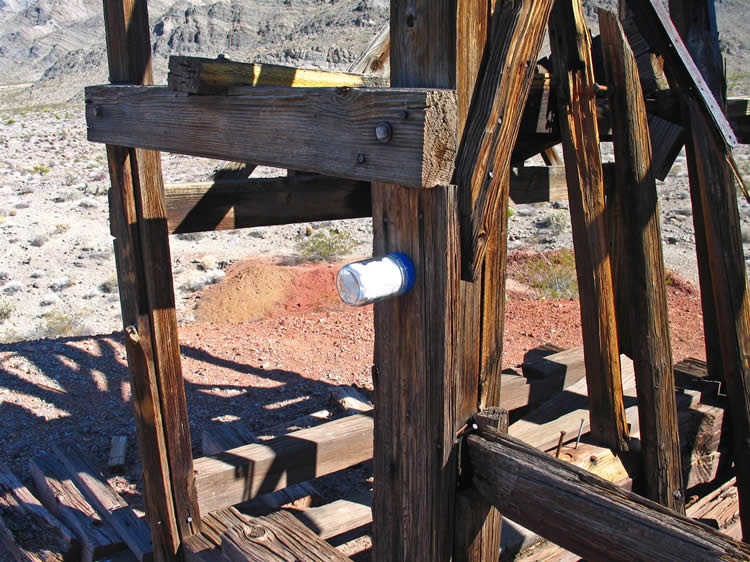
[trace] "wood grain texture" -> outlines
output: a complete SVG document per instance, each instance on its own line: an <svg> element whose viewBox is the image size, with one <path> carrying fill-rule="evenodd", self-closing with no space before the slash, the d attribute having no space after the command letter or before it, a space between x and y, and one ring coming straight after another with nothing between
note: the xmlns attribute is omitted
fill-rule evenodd
<svg viewBox="0 0 750 562"><path fill-rule="evenodd" d="M342 562L350 560L317 536L289 513L277 512L260 518L250 518L245 525L227 530L222 536L222 551L224 560L235 562L255 561L260 562L293 562L299 560L314 562Z"/></svg>
<svg viewBox="0 0 750 562"><path fill-rule="evenodd" d="M163 87L93 86L86 89L88 138L93 141L295 169L361 180L397 182L413 187L431 187L451 179L456 148L455 133L455 93L444 90L423 90L348 88L234 88L226 96L194 96L170 91ZM377 142L375 128L382 122L389 122L393 136L388 143Z"/></svg>
<svg viewBox="0 0 750 562"><path fill-rule="evenodd" d="M740 222L733 179L729 167L722 157L724 151L714 143L699 108L688 101L691 132L691 142L696 152L694 179L703 210L708 262L713 285L712 290L718 330L721 335L719 340L725 386L730 408L734 451L744 541L750 541L750 296L740 234Z"/></svg>
<svg viewBox="0 0 750 562"><path fill-rule="evenodd" d="M518 523L587 559L623 560L654 559L675 561L724 559L729 560L747 560L750 555L750 547L732 540L718 532L634 494L622 490L600 478L545 454L509 436L483 428L479 434L468 435L465 442L471 465L473 485L506 515ZM570 532L580 528L583 532Z"/></svg>
<svg viewBox="0 0 750 562"><path fill-rule="evenodd" d="M72 446L65 447L55 444L52 449L68 471L73 476L73 480L86 498L112 527L123 540L138 560L148 562L153 560L153 549L148 524L139 518L122 497L108 484L104 478L78 450Z"/></svg>
<svg viewBox="0 0 750 562"><path fill-rule="evenodd" d="M462 254L462 278L469 280L476 279L483 264L488 233L507 206L507 193L512 148L516 142L525 104L533 81L535 65L552 4L551 0L524 1L502 2L493 15L489 45L484 54L456 161L455 183L460 187Z"/></svg>
<svg viewBox="0 0 750 562"><path fill-rule="evenodd" d="M636 377L644 474L649 498L677 512L684 513L684 499L669 322L656 186L652 165L648 120L636 62L615 13L599 9L600 34L608 86L610 90L609 101L612 123L616 173L615 192L611 194L608 203L618 206L622 215L625 267L619 271L624 276L617 282L624 287L630 333L629 338Z"/></svg>
<svg viewBox="0 0 750 562"><path fill-rule="evenodd" d="M244 228L262 226L365 217L371 216L370 183L316 175L310 176L296 175L270 179L222 180L206 183L168 185L165 189L165 199L169 229L170 234Z"/></svg>
<svg viewBox="0 0 750 562"><path fill-rule="evenodd" d="M79 559L80 555L80 546L78 541L67 527L51 514L28 489L17 478L4 464L0 463L0 545L5 548L5 552L20 561L26 560L32 562L48 562Z"/></svg>
<svg viewBox="0 0 750 562"><path fill-rule="evenodd" d="M198 493L198 501L202 512L209 512L302 482L349 467L372 458L373 419L366 415L355 415L319 425L313 428L301 430L260 443L242 446L213 456L195 459L194 464Z"/></svg>
<svg viewBox="0 0 750 562"><path fill-rule="evenodd" d="M373 503L376 559L443 560L451 556L454 496L456 475L454 442L459 423L455 418L454 346L459 297L457 191L455 186L441 186L432 190L407 190L400 186L375 184L373 190L374 255L382 255L396 250L409 256L416 268L415 286L404 295L375 304L375 490Z"/></svg>
<svg viewBox="0 0 750 562"><path fill-rule="evenodd" d="M191 535L200 521L199 513L193 512L195 523L189 523L190 507L195 506L189 433L185 407L163 413L175 400L184 406L184 393L180 369L169 370L169 365L179 365L176 331L176 321L165 215L157 216L163 189L159 153L110 145L107 151L112 188L109 193L110 209L110 226L114 241L123 324L127 330L126 344L140 456L143 468L146 511L151 528L155 558L163 560L176 559L181 536ZM104 14L110 81L119 84L152 85L150 35L146 0L104 0ZM140 227L145 218L161 225L154 229L155 238L145 237ZM171 379L174 394L162 403L166 379ZM172 338L171 351L178 354L169 358L164 345L165 337ZM155 316L162 316L165 321L155 323ZM163 262L149 262L155 255ZM143 191L152 191L151 197L144 197ZM154 276L162 276L161 282L154 282ZM147 206L155 198L155 209ZM156 287L164 289L164 293L154 292Z"/></svg>
<svg viewBox="0 0 750 562"><path fill-rule="evenodd" d="M107 465L109 470L112 471L121 470L126 461L128 444L127 436L112 436L110 444L110 448Z"/></svg>
<svg viewBox="0 0 750 562"><path fill-rule="evenodd" d="M390 22L386 22L383 26L373 38L365 49L360 55L348 68L348 72L353 73L383 75L388 81L390 72Z"/></svg>
<svg viewBox="0 0 750 562"><path fill-rule="evenodd" d="M295 509L287 510L322 539L326 540L340 535L368 524L372 522L372 511L370 505L365 502L341 499L319 506L301 510Z"/></svg>
<svg viewBox="0 0 750 562"><path fill-rule="evenodd" d="M173 91L205 95L226 93L230 88L237 86L314 87L387 87L387 80L375 76L315 69L308 69L261 63L244 63L223 58L215 59L172 55L169 60L168 88Z"/></svg>
<svg viewBox="0 0 750 562"><path fill-rule="evenodd" d="M45 507L59 519L76 535L81 545L81 559L89 562L125 548L125 544L111 525L101 517L72 482L72 474L64 468L57 458L49 454L33 456L30 462L32 479Z"/></svg>
<svg viewBox="0 0 750 562"><path fill-rule="evenodd" d="M619 451L627 450L628 433L625 421L610 262L604 216L604 195L590 41L580 0L557 0L553 9L549 27L553 61L558 73L558 110L569 193L569 202L581 306L581 316L588 385L592 436Z"/></svg>

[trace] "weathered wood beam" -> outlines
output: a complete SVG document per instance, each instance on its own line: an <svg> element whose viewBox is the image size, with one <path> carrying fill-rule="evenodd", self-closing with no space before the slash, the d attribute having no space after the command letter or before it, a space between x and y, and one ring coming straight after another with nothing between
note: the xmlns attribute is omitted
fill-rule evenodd
<svg viewBox="0 0 750 562"><path fill-rule="evenodd" d="M222 58L216 59L172 55L169 59L168 87L172 91L206 95L226 93L230 88L240 86L311 87L388 87L388 80L375 76L369 76L347 72L300 68L261 63L243 63Z"/></svg>
<svg viewBox="0 0 750 562"><path fill-rule="evenodd" d="M610 194L609 202L619 207L622 218L625 258L625 267L620 269L623 276L616 281L624 290L628 308L630 347L634 366L638 399L643 465L648 497L675 511L684 513L684 493L682 484L680 455L666 290L656 185L651 164L651 148L645 104L641 90L636 61L615 13L599 9L599 22L607 78L615 155L616 182L614 194Z"/></svg>
<svg viewBox="0 0 750 562"><path fill-rule="evenodd" d="M455 93L445 90L424 90L345 88L235 88L227 96L192 96L157 87L95 86L86 88L88 139L94 141L302 170L367 181L397 182L412 187L430 187L451 180L455 151ZM376 129L384 131L380 141Z"/></svg>
<svg viewBox="0 0 750 562"><path fill-rule="evenodd" d="M209 231L306 222L355 218L371 216L370 183L318 175L308 176L296 176L267 179L226 180L207 183L167 185L165 191L169 233L179 233Z"/></svg>
<svg viewBox="0 0 750 562"><path fill-rule="evenodd" d="M80 559L80 544L68 528L51 514L5 465L0 462L0 547L15 560L33 562L57 562Z"/></svg>
<svg viewBox="0 0 750 562"><path fill-rule="evenodd" d="M740 501L740 509L744 541L750 541L750 295L740 233L740 221L733 178L727 162L722 159L723 149L715 144L701 113L694 103L688 102L688 108L691 119L691 142L696 152L695 166L693 180L703 211L707 252L717 324L720 335L719 342L723 375L729 406L733 440L733 448Z"/></svg>
<svg viewBox="0 0 750 562"><path fill-rule="evenodd" d="M245 562L249 560L268 561L279 561L304 560L314 562L343 562L351 560L317 536L292 515L283 511L256 518L248 517L245 525L229 529L222 534L221 547L223 559L229 562Z"/></svg>
<svg viewBox="0 0 750 562"><path fill-rule="evenodd" d="M708 368L712 378L722 377L728 400L743 533L743 539L750 543L750 298L740 230L740 222L734 177L727 159L731 154L727 146L712 134L713 127L698 103L686 97L684 114L690 137L687 150L702 297L704 305L704 328L713 330L712 349L707 348ZM675 6L676 18L697 26L679 30L689 38L694 33L702 33L714 41L718 40L715 32L711 32L711 18L705 15L714 9L711 1L697 1ZM716 59L707 58L702 65L719 73ZM711 315L712 326L707 326L706 315ZM713 92L721 99L722 92ZM715 50L706 49L709 54Z"/></svg>
<svg viewBox="0 0 750 562"><path fill-rule="evenodd" d="M132 390L139 450L144 476L145 505L151 530L155 558L162 560L176 559L181 539L200 529L200 517L195 496L191 446L180 360L166 218L162 195L163 187L159 153L111 145L107 149L112 188L109 192L110 226L114 241L123 324L127 330L126 346ZM119 84L148 85L152 83L150 37L146 0L104 0L104 14L110 81ZM143 115L135 114L125 127L142 120Z"/></svg>
<svg viewBox="0 0 750 562"><path fill-rule="evenodd" d="M109 522L105 521L92 505L86 500L80 491L72 481L72 474L51 454L35 455L30 461L31 477L45 507L68 527L78 539L81 545L80 559L85 562L92 562L105 556L121 550L127 546Z"/></svg>
<svg viewBox="0 0 750 562"><path fill-rule="evenodd" d="M365 502L344 499L331 502L317 507L313 507L300 510L296 509L288 509L287 511L292 514L322 539L326 540L340 535L368 524L372 523L372 512L369 504Z"/></svg>
<svg viewBox="0 0 750 562"><path fill-rule="evenodd" d="M63 446L55 444L53 450L85 497L111 526L127 545L138 560L149 562L153 559L153 551L150 534L147 522L141 520L122 497L108 484L104 478L74 446Z"/></svg>
<svg viewBox="0 0 750 562"><path fill-rule="evenodd" d="M195 459L194 464L199 504L203 512L209 512L302 482L345 468L372 458L373 419L366 415L355 415L294 432L262 443L246 445L212 456Z"/></svg>
<svg viewBox="0 0 750 562"><path fill-rule="evenodd" d="M604 200L603 177L596 112L596 97L589 36L580 0L556 0L549 26L553 62L558 74L558 109L569 194L569 202L581 305L581 315L589 399L592 436L619 451L628 450L628 434L624 411L610 261L604 217Z"/></svg>
<svg viewBox="0 0 750 562"><path fill-rule="evenodd" d="M692 99L703 116L710 124L707 131L715 137L716 141L729 147L737 146L737 139L721 108L720 104L709 86L693 60L663 4L657 0L628 0L628 4L634 14L638 27L653 49L664 58L666 75L675 83Z"/></svg>
<svg viewBox="0 0 750 562"><path fill-rule="evenodd" d="M686 154L693 214L694 234L698 267L706 355L709 371L713 379L722 380L723 370L720 343L721 334L717 321L713 294L713 283L709 263L705 222L706 218L698 188L697 159L708 156L699 154L690 139L690 117L683 101L684 95L680 94L679 84L672 84L675 89L675 101L680 107L679 111L686 129ZM713 2L709 0L686 0L679 2L670 2L671 15L680 26L678 30L684 37L702 37L701 42L712 42L718 44L718 32L714 20L708 15L713 9ZM717 99L722 97L723 81L715 78L717 64L723 70L723 60L715 58L716 53L714 48L702 48L693 49L691 55L697 60L699 65L706 68L711 84L717 88L712 92ZM695 41L689 41L694 48L699 44Z"/></svg>
<svg viewBox="0 0 750 562"><path fill-rule="evenodd" d="M508 182L512 148L516 142L525 104L531 88L537 59L553 0L544 1L501 3L493 16L490 38L483 58L456 161L455 181L460 189L462 256L462 279L475 280L483 264L488 233L505 209L507 216Z"/></svg>
<svg viewBox="0 0 750 562"><path fill-rule="evenodd" d="M365 49L360 55L348 68L348 72L353 73L383 75L385 79L389 81L390 37L390 22L386 22L383 26L373 38Z"/></svg>
<svg viewBox="0 0 750 562"><path fill-rule="evenodd" d="M518 523L587 559L623 560L654 559L675 561L720 559L745 561L750 555L750 547L641 497L625 491L598 477L537 450L512 437L481 427L479 433L469 435L464 442L473 486L504 513Z"/></svg>

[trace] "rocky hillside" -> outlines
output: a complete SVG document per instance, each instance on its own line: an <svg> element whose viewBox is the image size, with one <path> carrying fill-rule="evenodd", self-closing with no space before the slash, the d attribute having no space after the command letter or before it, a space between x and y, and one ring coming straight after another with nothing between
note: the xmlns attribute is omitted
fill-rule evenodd
<svg viewBox="0 0 750 562"><path fill-rule="evenodd" d="M388 17L389 0L177 0L148 0L152 26L152 42L157 83L165 81L166 63L169 54L186 54L214 56L220 53L239 60L258 60L324 68L343 67L353 60ZM0 85L35 83L24 104L64 101L78 93L81 85L106 81L106 64L101 0L0 0ZM738 94L747 94L750 72L743 63L750 49L747 18L750 0L722 0L717 6L723 49L727 58L729 86ZM600 5L612 8L617 0L584 0L584 6L588 17L596 29L596 7Z"/></svg>

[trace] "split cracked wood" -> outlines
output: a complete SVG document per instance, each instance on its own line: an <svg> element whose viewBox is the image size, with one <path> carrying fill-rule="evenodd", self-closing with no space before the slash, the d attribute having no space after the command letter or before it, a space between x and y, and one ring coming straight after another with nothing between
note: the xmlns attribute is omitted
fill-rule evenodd
<svg viewBox="0 0 750 562"><path fill-rule="evenodd" d="M501 3L493 17L490 38L483 57L466 124L456 160L455 182L460 188L462 254L462 279L473 280L477 278L485 255L488 234L497 218L507 207L509 174L512 150L517 138L525 104L532 84L537 59L553 0L517 1Z"/></svg>
<svg viewBox="0 0 750 562"><path fill-rule="evenodd" d="M596 112L595 88L589 36L580 0L556 0L550 20L550 40L554 65L558 72L558 108L569 194L569 202L581 305L581 318L588 385L592 435L614 449L623 451L628 449L628 433L624 410L610 262L604 216L603 177Z"/></svg>
<svg viewBox="0 0 750 562"><path fill-rule="evenodd" d="M648 496L653 500L680 513L684 513L684 493L682 484L680 454L667 301L656 186L651 164L651 148L647 115L635 59L615 13L599 9L599 19L603 56L606 70L614 143L616 176L615 189L608 203L614 205L622 218L621 226L625 264L617 281L624 294L624 303L629 320L629 340L636 378L644 475Z"/></svg>
<svg viewBox="0 0 750 562"><path fill-rule="evenodd" d="M159 87L119 86L93 86L86 89L88 137L91 141L296 169L358 180L396 182L412 187L431 187L449 181L452 176L456 149L455 130L455 93L447 90L408 90L404 89L239 87L222 96L193 96ZM389 140L378 140L375 129L383 123L390 131Z"/></svg>

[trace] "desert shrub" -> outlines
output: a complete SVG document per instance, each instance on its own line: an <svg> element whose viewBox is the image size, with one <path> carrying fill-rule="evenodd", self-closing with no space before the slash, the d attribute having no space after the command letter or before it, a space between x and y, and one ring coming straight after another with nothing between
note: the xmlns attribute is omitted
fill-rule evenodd
<svg viewBox="0 0 750 562"><path fill-rule="evenodd" d="M40 164L37 164L33 166L32 171L34 173L39 173L40 175L44 175L50 172L50 168L48 166Z"/></svg>
<svg viewBox="0 0 750 562"><path fill-rule="evenodd" d="M351 251L356 244L349 235L329 229L324 230L318 230L308 237L306 237L297 242L296 247L297 252L307 261L317 262L326 261L333 261Z"/></svg>
<svg viewBox="0 0 750 562"><path fill-rule="evenodd" d="M547 254L539 254L529 261L526 273L527 284L538 291L540 296L544 298L550 298L561 299L578 297L578 288L574 254L569 250L566 249Z"/></svg>
<svg viewBox="0 0 750 562"><path fill-rule="evenodd" d="M9 301L3 298L0 302L0 322L3 322L8 319L15 310L15 306Z"/></svg>
<svg viewBox="0 0 750 562"><path fill-rule="evenodd" d="M557 211L549 214L537 223L538 228L542 228L549 229L553 235L559 235L569 226L569 218L568 213L561 211Z"/></svg>
<svg viewBox="0 0 750 562"><path fill-rule="evenodd" d="M180 287L183 291L194 292L199 290L208 285L216 283L224 278L225 274L222 270L212 270L201 275L190 278L180 285Z"/></svg>
<svg viewBox="0 0 750 562"><path fill-rule="evenodd" d="M70 230L70 225L62 223L61 224L57 224L54 231L55 234L62 234Z"/></svg>
<svg viewBox="0 0 750 562"><path fill-rule="evenodd" d="M99 285L99 289L104 293L113 293L117 291L118 287L118 279L116 273L113 272L108 276L106 280Z"/></svg>
<svg viewBox="0 0 750 562"><path fill-rule="evenodd" d="M34 336L41 338L46 338L50 339L86 335L88 330L85 324L85 315L82 313L71 313L57 309L44 312L41 317L43 324Z"/></svg>
<svg viewBox="0 0 750 562"><path fill-rule="evenodd" d="M41 247L49 240L49 236L45 233L39 234L34 236L29 240L29 244L34 247Z"/></svg>

